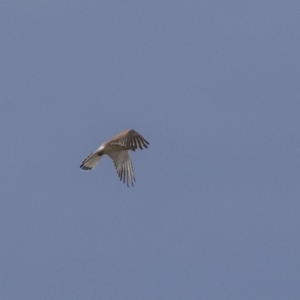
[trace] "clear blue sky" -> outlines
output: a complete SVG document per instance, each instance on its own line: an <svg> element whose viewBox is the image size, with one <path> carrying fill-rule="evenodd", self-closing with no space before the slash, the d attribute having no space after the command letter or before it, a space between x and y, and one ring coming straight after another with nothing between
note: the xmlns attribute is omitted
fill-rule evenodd
<svg viewBox="0 0 300 300"><path fill-rule="evenodd" d="M1 191L0 218L0 298L5 300L60 299L151 300L212 299L239 300L298 299L300 292L300 158L300 32L300 1L175 1L4 1L0 3L1 66L0 71ZM94 172L84 173L79 168L81 161L102 143L121 131L133 127L150 142L149 150L137 151L131 155L137 179L134 189L120 183L110 158L105 157Z"/></svg>

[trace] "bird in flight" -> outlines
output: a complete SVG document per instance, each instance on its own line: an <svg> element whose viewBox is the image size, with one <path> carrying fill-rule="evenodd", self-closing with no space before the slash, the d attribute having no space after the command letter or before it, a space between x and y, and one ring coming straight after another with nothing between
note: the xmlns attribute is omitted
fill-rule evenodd
<svg viewBox="0 0 300 300"><path fill-rule="evenodd" d="M119 177L121 181L129 187L129 182L133 186L135 181L134 172L131 160L129 154L129 149L134 151L138 148L143 149L143 148L148 148L149 142L144 139L139 133L132 129L121 132L110 140L102 144L96 151L92 153L84 159L80 166L81 170L87 171L91 170L96 167L100 160L104 154L108 155L113 161Z"/></svg>

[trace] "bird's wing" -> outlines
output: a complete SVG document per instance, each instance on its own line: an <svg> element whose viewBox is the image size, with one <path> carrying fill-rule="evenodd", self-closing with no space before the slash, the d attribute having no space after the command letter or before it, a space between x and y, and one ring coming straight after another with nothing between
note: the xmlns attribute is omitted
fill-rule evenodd
<svg viewBox="0 0 300 300"><path fill-rule="evenodd" d="M100 160L102 156L99 156L97 151L92 153L84 159L80 166L81 169L85 171L91 170L92 169L96 167Z"/></svg>
<svg viewBox="0 0 300 300"><path fill-rule="evenodd" d="M144 137L134 130L130 129L122 132L113 138L108 143L111 145L119 145L125 147L129 150L133 150L134 151L138 148L143 149L143 147L145 148L149 148L146 146L150 144L149 143Z"/></svg>
<svg viewBox="0 0 300 300"><path fill-rule="evenodd" d="M126 183L128 187L130 182L133 187L135 181L134 172L131 160L129 154L127 150L123 151L122 151L110 153L107 154L113 161L120 179L124 184Z"/></svg>

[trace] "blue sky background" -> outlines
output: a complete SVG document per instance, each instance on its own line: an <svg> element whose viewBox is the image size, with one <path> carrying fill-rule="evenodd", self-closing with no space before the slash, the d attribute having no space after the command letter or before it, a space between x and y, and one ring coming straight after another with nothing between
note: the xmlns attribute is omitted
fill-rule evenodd
<svg viewBox="0 0 300 300"><path fill-rule="evenodd" d="M298 299L300 292L300 161L299 157L300 141L300 32L300 1L175 1L4 1L0 3L1 66L0 71L1 191L0 218L0 299L23 299L126 299L130 300L201 299ZM123 130L133 127L151 143L149 149L131 154L137 180L135 188L128 188L119 181L112 163L108 157L103 159L95 171L84 174L79 168L81 161L101 144Z"/></svg>

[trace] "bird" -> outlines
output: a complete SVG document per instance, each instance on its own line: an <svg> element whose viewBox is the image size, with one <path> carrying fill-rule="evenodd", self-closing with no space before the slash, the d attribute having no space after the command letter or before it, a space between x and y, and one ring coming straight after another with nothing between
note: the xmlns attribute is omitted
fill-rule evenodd
<svg viewBox="0 0 300 300"><path fill-rule="evenodd" d="M81 163L80 168L84 171L88 171L94 169L98 164L104 154L108 155L112 159L118 175L119 179L125 184L126 183L128 188L130 182L133 187L135 181L136 181L132 164L129 154L129 150L135 151L138 147L142 150L144 148L148 148L149 143L143 136L133 129L129 129L122 132L115 136L110 140L104 143L95 151L86 157Z"/></svg>

